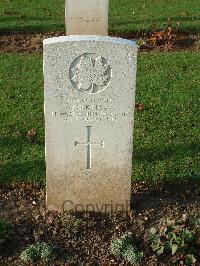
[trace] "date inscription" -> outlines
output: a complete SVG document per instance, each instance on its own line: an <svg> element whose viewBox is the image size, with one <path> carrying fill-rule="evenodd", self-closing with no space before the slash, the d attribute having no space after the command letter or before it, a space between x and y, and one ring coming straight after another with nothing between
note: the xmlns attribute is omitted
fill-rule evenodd
<svg viewBox="0 0 200 266"><path fill-rule="evenodd" d="M104 121L112 121L114 122L118 120L118 119L122 119L128 117L130 113L124 112L119 112L117 111L113 112L113 108L111 108L113 101L113 99L105 99L103 98L91 99L84 98L80 99L70 98L71 99L66 99L65 105L62 111L56 111L52 112L52 116L54 117L61 118L67 122L82 121L86 121L91 122L95 121L99 122Z"/></svg>

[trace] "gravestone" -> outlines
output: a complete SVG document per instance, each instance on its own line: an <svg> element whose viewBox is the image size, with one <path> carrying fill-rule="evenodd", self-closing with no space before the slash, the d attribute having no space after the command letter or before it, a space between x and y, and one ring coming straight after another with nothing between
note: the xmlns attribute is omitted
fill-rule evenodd
<svg viewBox="0 0 200 266"><path fill-rule="evenodd" d="M133 136L133 118L136 78L137 48L135 42L106 36L63 36L44 40L44 70L45 92L45 120L47 191L47 205L49 210L72 210L79 211L83 210L104 212L111 211L125 210L130 208Z"/></svg>
<svg viewBox="0 0 200 266"><path fill-rule="evenodd" d="M65 14L66 32L67 35L108 35L108 0L66 0Z"/></svg>

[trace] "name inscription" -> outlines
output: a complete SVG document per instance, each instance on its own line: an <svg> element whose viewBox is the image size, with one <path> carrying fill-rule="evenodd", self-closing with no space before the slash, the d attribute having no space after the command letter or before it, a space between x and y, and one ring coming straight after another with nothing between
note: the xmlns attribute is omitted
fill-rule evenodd
<svg viewBox="0 0 200 266"><path fill-rule="evenodd" d="M59 117L63 119L68 122L81 121L86 121L90 122L95 121L99 122L104 121L111 121L115 122L119 119L128 117L131 113L123 112L114 112L111 110L111 106L114 101L110 98L111 99L105 99L101 98L95 99L90 99L84 98L80 99L70 98L71 99L66 99L65 105L63 109L63 111L56 111L52 112L52 116L59 118Z"/></svg>

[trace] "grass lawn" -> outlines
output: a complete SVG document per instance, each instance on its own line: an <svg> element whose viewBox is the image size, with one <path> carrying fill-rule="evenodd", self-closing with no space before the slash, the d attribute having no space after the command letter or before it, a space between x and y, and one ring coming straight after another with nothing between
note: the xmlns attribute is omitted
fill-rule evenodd
<svg viewBox="0 0 200 266"><path fill-rule="evenodd" d="M117 32L131 32L141 30L146 30L151 29L152 25L158 29L166 27L167 19L170 17L174 25L180 22L180 29L186 31L198 32L200 20L199 19L200 12L199 1L195 0L141 0L137 1L129 0L110 0L109 19L109 30ZM0 31L55 31L59 30L64 31L64 0L44 0L40 1L36 0L0 0Z"/></svg>
<svg viewBox="0 0 200 266"><path fill-rule="evenodd" d="M136 111L135 120L134 145L133 178L152 182L159 181L179 181L185 179L200 179L200 148L199 139L200 135L199 122L200 112L199 107L200 103L199 76L198 70L200 55L196 52L178 52L174 53L152 54L140 54L139 59L137 87L137 102L144 103L145 111ZM44 142L43 94L42 56L31 54L0 54L0 64L0 107L1 111L0 136L0 183L13 182L45 181ZM36 141L32 142L27 138L27 132L35 127L37 131Z"/></svg>

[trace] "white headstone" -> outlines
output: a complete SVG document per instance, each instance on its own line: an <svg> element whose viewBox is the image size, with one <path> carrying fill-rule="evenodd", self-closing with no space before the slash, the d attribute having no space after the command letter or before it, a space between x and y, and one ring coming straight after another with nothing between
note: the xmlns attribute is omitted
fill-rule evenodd
<svg viewBox="0 0 200 266"><path fill-rule="evenodd" d="M45 97L46 153L47 185L47 205L50 210L82 210L106 212L129 209L130 205L131 189L133 126L134 103L136 79L137 49L135 42L116 38L96 36L71 36L52 38L44 40L44 63Z"/></svg>
<svg viewBox="0 0 200 266"><path fill-rule="evenodd" d="M66 0L65 14L66 28L66 34L69 35L108 35L108 1L110 0Z"/></svg>

